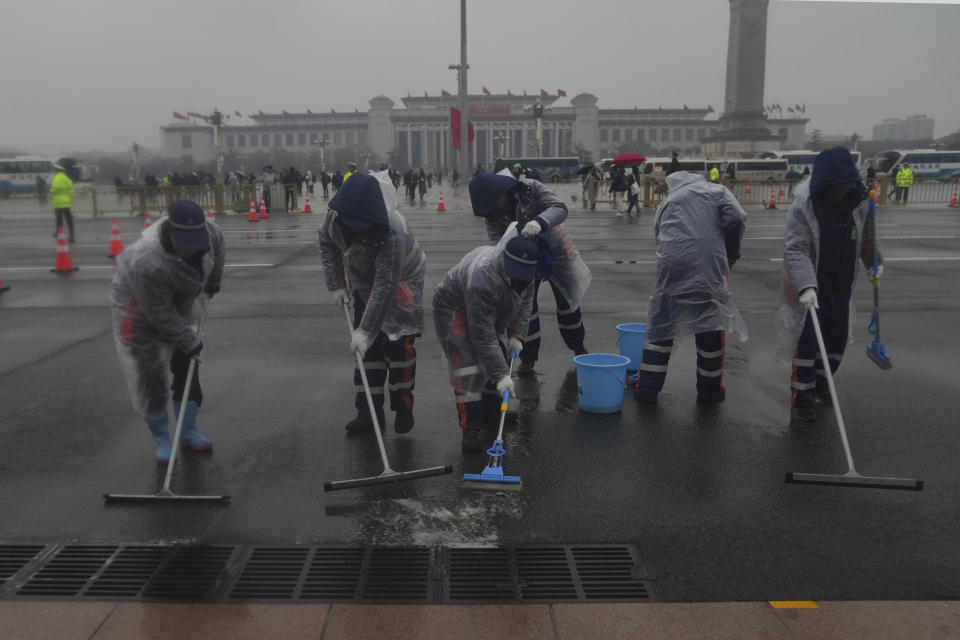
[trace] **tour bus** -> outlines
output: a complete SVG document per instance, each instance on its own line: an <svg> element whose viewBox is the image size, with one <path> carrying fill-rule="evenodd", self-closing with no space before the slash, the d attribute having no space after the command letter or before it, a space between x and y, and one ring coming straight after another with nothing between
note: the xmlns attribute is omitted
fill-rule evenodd
<svg viewBox="0 0 960 640"><path fill-rule="evenodd" d="M792 151L783 151L775 152L775 158L786 159L788 164L787 173L787 179L800 179L804 173L805 168L809 170L807 173L812 173L814 161L820 152L808 150L794 150ZM850 152L856 166L860 168L861 155L859 151L852 151Z"/></svg>
<svg viewBox="0 0 960 640"><path fill-rule="evenodd" d="M917 150L894 150L882 152L876 155L871 161L878 175L892 175L904 164L909 164L915 176L932 179L953 180L960 176L960 151L939 151L931 149L921 149Z"/></svg>
<svg viewBox="0 0 960 640"><path fill-rule="evenodd" d="M520 164L528 173L528 177L539 176L540 182L556 182L574 180L577 176L577 169L580 164L579 157L574 156L570 157L528 157L499 158L495 160L494 172L498 172L505 168L512 168L514 164Z"/></svg>
<svg viewBox="0 0 960 640"><path fill-rule="evenodd" d="M710 161L700 158L678 158L679 170L698 173L709 179L709 171L714 166L721 167L721 161ZM664 176L669 169L673 158L667 157L656 157L647 159L640 169L641 176L646 177L659 177L661 170Z"/></svg>
<svg viewBox="0 0 960 640"><path fill-rule="evenodd" d="M38 185L37 178L41 178L48 188L53 176L53 161L39 156L18 156L13 158L0 158L0 192L25 191L31 191L36 190Z"/></svg>
<svg viewBox="0 0 960 640"><path fill-rule="evenodd" d="M749 159L734 159L724 161L721 170L721 175L724 180L738 182L780 182L785 180L788 170L788 161L782 158L772 159L764 159L753 158Z"/></svg>

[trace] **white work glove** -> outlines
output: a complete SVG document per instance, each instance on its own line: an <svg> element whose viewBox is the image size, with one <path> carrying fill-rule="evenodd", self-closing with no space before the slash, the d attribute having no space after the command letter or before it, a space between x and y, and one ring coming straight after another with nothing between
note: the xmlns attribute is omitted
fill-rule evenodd
<svg viewBox="0 0 960 640"><path fill-rule="evenodd" d="M867 269L867 275L870 280L877 279L879 280L883 272L884 268L882 264L878 264L875 275L873 268Z"/></svg>
<svg viewBox="0 0 960 640"><path fill-rule="evenodd" d="M333 295L335 303L339 305L344 307L349 306L350 302L350 296L346 289L341 289L336 290Z"/></svg>
<svg viewBox="0 0 960 640"><path fill-rule="evenodd" d="M798 297L799 302L807 309L814 308L819 308L817 301L817 294L816 289L812 287L808 287L802 291Z"/></svg>
<svg viewBox="0 0 960 640"><path fill-rule="evenodd" d="M510 337L508 343L508 355L511 351L515 352L516 356L519 356L523 349L524 342L518 338L514 337Z"/></svg>
<svg viewBox="0 0 960 640"><path fill-rule="evenodd" d="M356 352L362 357L369 348L371 343L369 335L364 331L360 329L355 329L353 332L350 345L350 349L355 352Z"/></svg>
<svg viewBox="0 0 960 640"><path fill-rule="evenodd" d="M536 238L543 229L538 221L534 220L526 223L522 230L522 236L529 238Z"/></svg>
<svg viewBox="0 0 960 640"><path fill-rule="evenodd" d="M497 391L501 399L503 395L508 389L512 397L514 394L514 383L510 375L504 375L497 383Z"/></svg>

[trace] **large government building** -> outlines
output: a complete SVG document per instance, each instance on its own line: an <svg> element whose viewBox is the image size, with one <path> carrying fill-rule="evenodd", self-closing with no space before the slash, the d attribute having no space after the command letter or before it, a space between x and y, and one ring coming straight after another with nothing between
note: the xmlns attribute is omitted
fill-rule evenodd
<svg viewBox="0 0 960 640"><path fill-rule="evenodd" d="M609 157L642 141L657 151L677 150L686 155L700 154L702 141L716 135L719 125L712 108L598 109L598 98L586 92L570 98L568 105L557 105L558 95L528 98L509 95L471 95L468 99L468 115L476 134L471 150L471 167L483 162L488 168L496 157L535 157L535 121L529 108L538 101L547 107L543 120L542 156L572 156L585 149L595 158ZM309 153L322 140L326 149L365 145L382 161L395 160L395 168L453 169L456 164L451 138L450 108L457 105L456 96L403 98L401 109L389 98L382 95L370 99L367 112L258 114L249 116L253 125L226 125L221 129L223 152L241 155L250 152L280 150ZM162 147L165 158L176 159L187 157L200 164L211 162L214 156L212 126L179 122L161 127ZM804 147L806 118L765 120L771 134L785 137L783 149Z"/></svg>

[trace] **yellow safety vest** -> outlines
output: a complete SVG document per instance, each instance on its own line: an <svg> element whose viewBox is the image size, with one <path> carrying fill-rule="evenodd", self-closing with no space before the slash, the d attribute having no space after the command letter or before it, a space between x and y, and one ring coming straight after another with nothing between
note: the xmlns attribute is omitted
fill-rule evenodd
<svg viewBox="0 0 960 640"><path fill-rule="evenodd" d="M913 173L911 169L907 168L903 168L897 175L896 182L897 187L910 187L913 182Z"/></svg>
<svg viewBox="0 0 960 640"><path fill-rule="evenodd" d="M713 182L718 182L719 180L720 174L719 169L715 167L711 169L710 174L710 180Z"/></svg>
<svg viewBox="0 0 960 640"><path fill-rule="evenodd" d="M53 196L53 205L55 209L71 208L72 204L74 188L72 180L63 172L61 171L55 174L51 183L50 192Z"/></svg>

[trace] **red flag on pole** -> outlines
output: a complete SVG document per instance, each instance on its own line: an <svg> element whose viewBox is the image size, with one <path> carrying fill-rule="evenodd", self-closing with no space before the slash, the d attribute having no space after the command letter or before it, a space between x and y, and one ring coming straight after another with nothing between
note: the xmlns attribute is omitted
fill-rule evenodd
<svg viewBox="0 0 960 640"><path fill-rule="evenodd" d="M793 108L791 107L789 107L787 108L788 112L793 113L795 112Z"/></svg>
<svg viewBox="0 0 960 640"><path fill-rule="evenodd" d="M337 112L336 113L335 109L331 108L330 110L331 114L336 114Z"/></svg>
<svg viewBox="0 0 960 640"><path fill-rule="evenodd" d="M513 96L510 90L509 91L508 89L507 94L508 101L512 101L513 97Z"/></svg>
<svg viewBox="0 0 960 640"><path fill-rule="evenodd" d="M265 116L266 114L261 110L259 110L258 113L261 116Z"/></svg>
<svg viewBox="0 0 960 640"><path fill-rule="evenodd" d="M173 117L180 120L187 120L188 122L189 118L188 117L175 111L173 113Z"/></svg>
<svg viewBox="0 0 960 640"><path fill-rule="evenodd" d="M204 119L207 117L202 114L197 113L188 111L186 115L196 118Z"/></svg>
<svg viewBox="0 0 960 640"><path fill-rule="evenodd" d="M523 97L524 99L528 98L528 95L526 90L524 90L523 95Z"/></svg>
<svg viewBox="0 0 960 640"><path fill-rule="evenodd" d="M242 117L242 115L239 111L235 110L235 115L238 117Z"/></svg>
<svg viewBox="0 0 960 640"><path fill-rule="evenodd" d="M798 113L799 112L801 111L801 106L798 104L799 105L795 105L795 109Z"/></svg>
<svg viewBox="0 0 960 640"><path fill-rule="evenodd" d="M685 103L683 106L683 110L685 111L689 111L690 110L688 106Z"/></svg>
<svg viewBox="0 0 960 640"><path fill-rule="evenodd" d="M545 90L541 89L540 92L540 96L544 97L548 97L549 95Z"/></svg>
<svg viewBox="0 0 960 640"><path fill-rule="evenodd" d="M484 86L482 88L482 92L486 95L491 95L490 91Z"/></svg>
<svg viewBox="0 0 960 640"><path fill-rule="evenodd" d="M360 113L358 109L358 108L355 107L355 114L359 114Z"/></svg>
<svg viewBox="0 0 960 640"><path fill-rule="evenodd" d="M567 95L566 91L561 89L558 89L557 91L557 95L560 97L566 97Z"/></svg>
<svg viewBox="0 0 960 640"><path fill-rule="evenodd" d="M285 110L282 110L283 115L290 115L288 111L284 109Z"/></svg>
<svg viewBox="0 0 960 640"><path fill-rule="evenodd" d="M310 109L306 109L306 113L310 115L313 115L313 113Z"/></svg>
<svg viewBox="0 0 960 640"><path fill-rule="evenodd" d="M634 109L634 115L638 115L638 109L635 104Z"/></svg>
<svg viewBox="0 0 960 640"><path fill-rule="evenodd" d="M429 96L427 91L425 90L424 94L424 98L427 99L429 99Z"/></svg>
<svg viewBox="0 0 960 640"><path fill-rule="evenodd" d="M658 105L658 111L661 112L663 111L662 105Z"/></svg>
<svg viewBox="0 0 960 640"><path fill-rule="evenodd" d="M708 112L713 112L715 111L713 107L712 106L708 104Z"/></svg>
<svg viewBox="0 0 960 640"><path fill-rule="evenodd" d="M449 92L445 90L441 90L441 96L446 97L450 97L452 94Z"/></svg>

